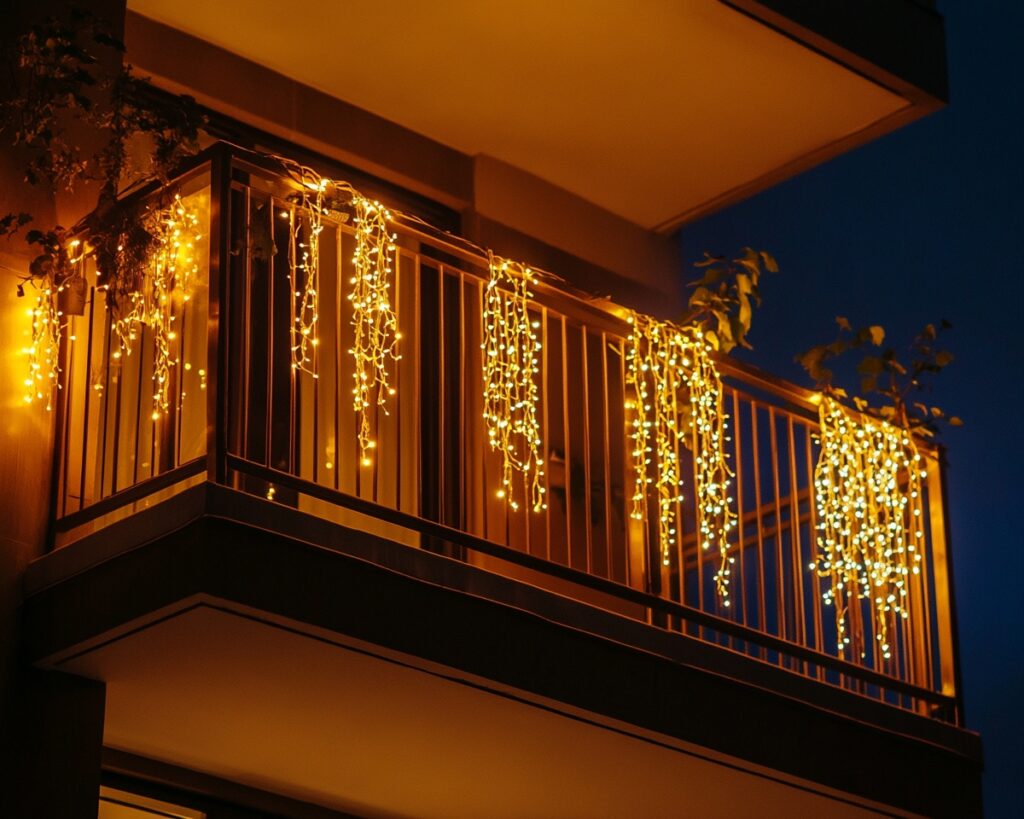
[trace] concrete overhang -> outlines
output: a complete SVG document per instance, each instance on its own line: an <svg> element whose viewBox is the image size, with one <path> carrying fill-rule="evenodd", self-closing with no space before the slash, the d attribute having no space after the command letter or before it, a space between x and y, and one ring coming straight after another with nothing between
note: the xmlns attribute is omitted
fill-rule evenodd
<svg viewBox="0 0 1024 819"><path fill-rule="evenodd" d="M235 491L204 483L33 562L26 577L26 647L30 660L42 667L102 680L106 685L105 744L119 752L325 807L367 816L596 816L747 815L754 804L760 816L968 815L979 802L979 746L975 735L729 651L436 554L332 523Z"/></svg>
<svg viewBox="0 0 1024 819"><path fill-rule="evenodd" d="M533 0L505 4L450 0L442 5L401 0L389 3L321 3L294 9L266 0L195 3L176 0L129 0L129 58L161 83L251 119L258 105L230 99L245 84L215 76L225 67L183 50L182 40L165 37L168 29L206 43L329 98L345 102L448 150L434 152L446 175L467 178L457 158L488 156L575 195L646 230L666 232L911 121L944 103L946 92L943 19L926 4L912 0L843 0L826 4L810 0L641 0L631 3L596 0L556 3ZM255 81L249 89L268 108L286 109L267 116L298 139L310 135L308 111L298 111L297 98L275 99L274 85ZM337 133L337 142L361 140L361 134ZM189 82L195 70L206 76Z"/></svg>

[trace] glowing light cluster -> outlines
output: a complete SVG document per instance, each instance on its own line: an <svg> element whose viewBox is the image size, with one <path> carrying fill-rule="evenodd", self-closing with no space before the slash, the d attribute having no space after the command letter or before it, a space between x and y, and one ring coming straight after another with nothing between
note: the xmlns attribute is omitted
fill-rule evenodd
<svg viewBox="0 0 1024 819"><path fill-rule="evenodd" d="M24 382L25 390L23 397L26 404L45 400L45 409L52 412L54 391L61 388L60 377L60 344L69 325L60 306L60 294L70 287L74 281L84 275L82 266L86 250L79 239L74 239L67 246L67 273L57 284L52 273L45 274L38 285L39 291L35 304L27 312L31 321L31 342L29 347L22 349L28 358L28 373Z"/></svg>
<svg viewBox="0 0 1024 819"><path fill-rule="evenodd" d="M649 488L653 483L658 499L658 534L663 563L667 566L679 540L679 504L683 502L680 453L688 444L694 449L697 531L701 550L717 550L720 560L715 576L717 592L724 605L728 606L732 558L729 554L729 535L737 523L729 490L732 478L725 451L727 417L723 407L721 381L710 355L711 348L698 328L683 328L635 313L630 317L631 329L628 354L627 385L634 389L635 400L627 402L626 409L632 412L631 433L634 480L632 518L647 520ZM686 392L685 405L679 405L680 392Z"/></svg>
<svg viewBox="0 0 1024 819"><path fill-rule="evenodd" d="M824 604L835 607L838 649L842 656L848 649L863 657L866 650L862 617L854 616L860 600L868 600L872 614L873 634L883 658L890 661L895 649L893 642L896 622L909 619L909 592L912 576L919 575L924 547L922 484L921 458L909 432L879 420L856 417L829 396L820 405L820 452L814 475L818 525L816 561L809 567L831 583L823 593Z"/></svg>
<svg viewBox="0 0 1024 819"><path fill-rule="evenodd" d="M59 386L59 357L60 341L65 328L64 317L57 304L57 288L47 279L42 285L34 306L27 311L31 319L31 345L23 350L28 357L28 373L24 383L25 388L24 401L28 403L45 400L46 411L51 411L54 389Z"/></svg>
<svg viewBox="0 0 1024 819"><path fill-rule="evenodd" d="M302 167L301 209L306 219L305 242L303 239L299 215L293 212L285 215L290 219L289 274L292 296L292 316L291 337L292 369L306 372L314 378L318 378L315 356L319 340L317 335L319 316L318 298L320 257L319 249L325 211L325 194L330 180L321 178L309 169Z"/></svg>
<svg viewBox="0 0 1024 819"><path fill-rule="evenodd" d="M360 419L358 437L363 466L371 463L368 452L377 446L372 434L370 410L375 405L387 413L387 399L397 391L390 385L388 363L400 360L398 345L401 335L397 328L397 318L390 301L391 283L396 236L389 230L392 214L378 202L353 194L355 214L356 247L354 257L355 275L351 278L352 289L348 297L353 307L354 342L350 351L354 359L354 407Z"/></svg>
<svg viewBox="0 0 1024 819"><path fill-rule="evenodd" d="M538 391L536 376L541 345L536 332L540 322L530 319L528 304L532 295L528 288L533 281L531 268L489 254L489 278L484 296L482 358L484 393L484 416L490 449L500 451L502 458L502 485L496 492L515 511L520 507L513 493L513 480L516 472L525 476L530 507L536 512L546 508L541 436L538 415Z"/></svg>
<svg viewBox="0 0 1024 819"><path fill-rule="evenodd" d="M172 205L153 214L151 230L156 238L157 246L149 262L141 302L142 322L151 328L153 339L153 403L152 420L158 420L170 410L171 369L181 363L179 342L177 353L173 352L177 338L174 298L179 294L183 302L188 302L198 272L197 243L202 238L199 229L199 218L195 210L186 207L180 195L176 195Z"/></svg>

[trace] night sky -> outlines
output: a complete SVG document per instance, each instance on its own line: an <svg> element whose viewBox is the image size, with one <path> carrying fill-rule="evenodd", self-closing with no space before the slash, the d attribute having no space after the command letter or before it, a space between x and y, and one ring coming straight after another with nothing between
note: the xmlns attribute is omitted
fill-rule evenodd
<svg viewBox="0 0 1024 819"><path fill-rule="evenodd" d="M938 5L946 20L951 99L948 108L683 230L681 238L687 261L696 260L704 249L728 254L748 244L777 256L783 273L762 283L765 305L756 315L751 339L757 349L740 357L809 386L793 354L835 336L834 316L847 315L854 324L883 324L893 340L909 338L926 323L948 318L955 326L945 342L957 359L936 381L933 402L964 419L966 426L943 433L949 449L949 485L957 607L968 726L982 734L986 751L985 800L987 817L1024 817L1024 666L1021 577L1024 566L1021 477L1024 466L1024 436L1021 431L1024 402L1024 203L1024 75L1019 66L1024 9L1010 0L949 0Z"/></svg>

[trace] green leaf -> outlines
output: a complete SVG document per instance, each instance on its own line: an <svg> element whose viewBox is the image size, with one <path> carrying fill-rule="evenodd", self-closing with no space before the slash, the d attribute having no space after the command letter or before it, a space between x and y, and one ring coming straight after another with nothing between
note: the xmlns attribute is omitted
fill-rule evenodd
<svg viewBox="0 0 1024 819"><path fill-rule="evenodd" d="M868 328L872 343L876 346L881 346L885 338L885 331L883 327L879 325L873 325Z"/></svg>
<svg viewBox="0 0 1024 819"><path fill-rule="evenodd" d="M776 259L769 253L765 251L760 251L760 256L765 267L770 273L779 273L779 268Z"/></svg>
<svg viewBox="0 0 1024 819"><path fill-rule="evenodd" d="M850 322L846 317L840 316L836 316L835 321L841 330L852 332L852 328Z"/></svg>
<svg viewBox="0 0 1024 819"><path fill-rule="evenodd" d="M963 426L963 420L957 416L951 416L948 420L950 425L957 427Z"/></svg>
<svg viewBox="0 0 1024 819"><path fill-rule="evenodd" d="M935 355L935 364L941 368L947 366L954 360L954 356L949 351L941 351Z"/></svg>

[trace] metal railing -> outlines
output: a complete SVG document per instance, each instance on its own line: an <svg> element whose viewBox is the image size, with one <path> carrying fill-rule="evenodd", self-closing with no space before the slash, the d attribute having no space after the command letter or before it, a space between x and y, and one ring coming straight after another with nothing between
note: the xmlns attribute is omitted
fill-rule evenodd
<svg viewBox="0 0 1024 819"><path fill-rule="evenodd" d="M482 424L481 340L487 260L461 242L410 220L399 220L393 299L402 335L400 360L393 365L394 398L375 417L377 447L369 467L359 458L350 347L351 305L344 295L352 273L353 228L343 220L325 219L320 241L318 378L291 368L290 224L307 218L294 203L293 188L269 161L221 148L176 184L174 189L209 198L209 291L182 308L182 349L193 351L175 370L173 418L148 422L146 353L111 369L112 326L98 298L72 324L65 348L54 500L56 540L59 546L196 481L211 480L337 522L449 557L910 710L955 722L959 717L941 469L935 450L924 448L928 550L920 579L911 591L914 616L899 625L890 662L871 651L854 660L837 657L835 623L822 602L822 581L810 570L816 526L813 491L817 414L812 393L726 359L720 362L731 434L729 448L738 518L731 544L733 563L732 606L723 609L715 594L715 562L697 545L692 457L681 458L687 494L678 511L679 544L664 567L653 522L631 520L632 468L625 428L627 322L612 304L580 297L542 280L530 305L541 339L539 418L546 462L547 510L512 509L495 494L502 468ZM189 383L202 367L203 385Z"/></svg>

